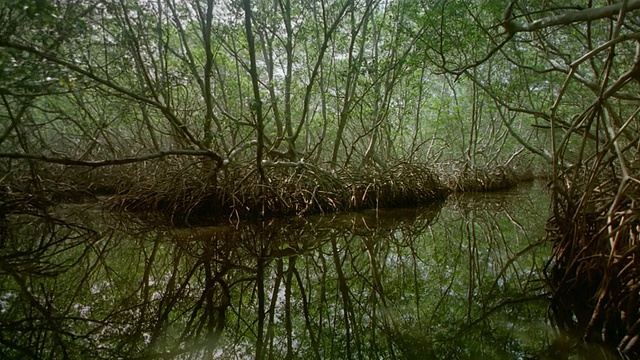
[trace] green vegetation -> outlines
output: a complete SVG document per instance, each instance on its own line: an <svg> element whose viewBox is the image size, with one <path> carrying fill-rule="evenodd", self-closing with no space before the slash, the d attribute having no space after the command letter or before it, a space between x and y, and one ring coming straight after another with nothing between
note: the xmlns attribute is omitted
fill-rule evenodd
<svg viewBox="0 0 640 360"><path fill-rule="evenodd" d="M27 213L46 216L52 204L108 197L111 207L144 211L160 210L181 221L194 214L212 217L241 218L413 205L443 198L452 190L488 190L511 186L518 179L542 174L551 180L553 215L546 228L556 247L548 273L556 311L567 315L565 323L579 328L586 339L613 344L624 354L637 354L640 334L638 243L640 176L639 153L640 1L436 1L366 0L277 1L149 0L87 1L7 0L0 4L0 232L6 233L10 215Z"/></svg>
<svg viewBox="0 0 640 360"><path fill-rule="evenodd" d="M246 216L259 207L262 214L324 211L360 207L360 202L375 203L364 199L351 200L354 191L335 188L368 187L373 178L385 184L418 181L412 190L402 184L377 190L376 198L384 203L409 204L442 198L446 193L435 174L453 190L493 189L511 185L510 179L487 180L499 165L498 178L528 171L533 159L500 125L496 104L468 77L454 79L446 70L450 65L433 60L436 44L449 48L474 45L475 39L450 37L463 32L480 36L472 23L459 22L463 27L440 39L433 37L445 16L471 16L465 4L431 6L405 2L366 1L322 2L226 2L120 1L114 3L86 2L9 1L0 9L3 23L0 33L1 108L3 124L0 148L2 179L12 193L43 191L51 198L66 200L116 194L124 195L113 202L130 209L164 210L186 217L190 213L226 209L223 215ZM540 136L534 128L520 127L522 137L536 144ZM276 201L285 187L294 187L293 200ZM413 200L402 194L415 193Z"/></svg>

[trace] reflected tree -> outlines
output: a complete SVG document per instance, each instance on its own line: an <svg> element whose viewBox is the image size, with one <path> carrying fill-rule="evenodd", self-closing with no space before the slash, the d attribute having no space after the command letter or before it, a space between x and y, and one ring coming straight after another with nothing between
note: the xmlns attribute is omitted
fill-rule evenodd
<svg viewBox="0 0 640 360"><path fill-rule="evenodd" d="M553 336L546 329L544 302L536 301L544 292L539 281L541 265L535 251L549 252L535 241L542 236L536 230L544 203L515 195L508 197L456 198L445 208L366 211L359 213L280 221L187 229L150 229L99 216L89 210L62 214L57 218L22 217L32 226L10 226L1 251L0 324L1 355L8 358L156 358L249 357L258 359L455 357L482 356L506 357L510 354L533 354ZM532 322L531 327L514 330L513 323ZM80 217L86 226L70 226L70 218L78 222Z"/></svg>

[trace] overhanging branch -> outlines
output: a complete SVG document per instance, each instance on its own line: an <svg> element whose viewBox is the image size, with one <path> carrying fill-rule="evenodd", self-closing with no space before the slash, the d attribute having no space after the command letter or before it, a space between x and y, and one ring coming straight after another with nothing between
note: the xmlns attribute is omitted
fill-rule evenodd
<svg viewBox="0 0 640 360"><path fill-rule="evenodd" d="M530 32L553 26L566 25L577 22L591 21L604 18L608 18L620 13L623 6L627 12L640 9L640 0L631 0L627 1L622 1L618 3L606 6L581 10L573 12L568 12L561 15L547 17L527 23L518 23L513 20L509 21L513 7L512 5L509 6L505 15L505 27L509 33L524 32Z"/></svg>
<svg viewBox="0 0 640 360"><path fill-rule="evenodd" d="M4 39L0 39L0 47L9 48L26 52L33 54L41 58L65 67L74 72L85 76L95 81L100 84L112 89L119 93L124 95L134 100L149 104L159 109L169 122L177 128L184 137L203 151L206 151L204 145L198 140L195 137L181 120L177 118L170 108L156 99L146 97L128 89L110 80L102 78L91 71L84 68L74 63L59 58L54 54L41 50L29 45L9 41Z"/></svg>
<svg viewBox="0 0 640 360"><path fill-rule="evenodd" d="M127 157L116 159L92 161L83 161L67 158L58 158L48 157L44 155L20 153L0 153L0 158L19 159L28 159L41 161L51 163L71 166L100 167L107 166L122 165L162 158L173 155L199 156L206 157L216 161L218 164L222 164L223 160L221 156L212 151L200 150L171 150L135 157Z"/></svg>

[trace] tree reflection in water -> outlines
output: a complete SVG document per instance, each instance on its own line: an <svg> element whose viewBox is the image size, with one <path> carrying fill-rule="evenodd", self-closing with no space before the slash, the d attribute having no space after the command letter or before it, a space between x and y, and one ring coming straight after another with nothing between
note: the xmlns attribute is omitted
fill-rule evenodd
<svg viewBox="0 0 640 360"><path fill-rule="evenodd" d="M541 272L550 251L538 242L543 235L548 203L547 196L537 188L485 195L466 195L449 199L443 207L377 211L190 229L149 229L139 223L118 221L98 212L69 208L50 218L25 215L12 217L0 255L0 358L119 358L154 359L253 358L257 359L442 358L469 358L480 356L495 358L539 357L548 353L553 337L548 325Z"/></svg>

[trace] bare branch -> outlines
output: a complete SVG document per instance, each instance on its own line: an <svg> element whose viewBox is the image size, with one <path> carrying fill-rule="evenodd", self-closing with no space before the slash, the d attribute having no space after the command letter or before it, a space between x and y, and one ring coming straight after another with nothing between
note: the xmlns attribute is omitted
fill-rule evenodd
<svg viewBox="0 0 640 360"><path fill-rule="evenodd" d="M98 167L128 164L157 159L173 155L200 156L209 157L222 165L223 158L215 152L206 150L170 150L136 157L127 157L116 159L93 161L83 161L67 158L54 158L36 154L16 153L0 153L0 158L19 159L27 159L36 160L51 163L74 166Z"/></svg>
<svg viewBox="0 0 640 360"><path fill-rule="evenodd" d="M530 32L553 26L562 25L566 25L577 22L591 21L604 18L608 18L618 14L625 4L625 0L615 4L596 8L591 8L573 12L568 12L561 15L547 17L530 22L521 24L514 21L507 21L504 26L510 33L521 32ZM640 9L640 0L629 0L626 4L626 11L632 11ZM506 14L510 16L511 5Z"/></svg>
<svg viewBox="0 0 640 360"><path fill-rule="evenodd" d="M4 40L0 38L0 47L4 47L24 51L30 53L57 64L65 67L79 74L81 74L130 98L141 102L149 104L159 109L171 123L179 129L184 136L201 150L206 151L205 147L195 137L189 130L185 124L176 117L169 107L158 101L136 93L121 86L113 82L100 77L94 73L66 60L61 59L50 53L27 45Z"/></svg>

